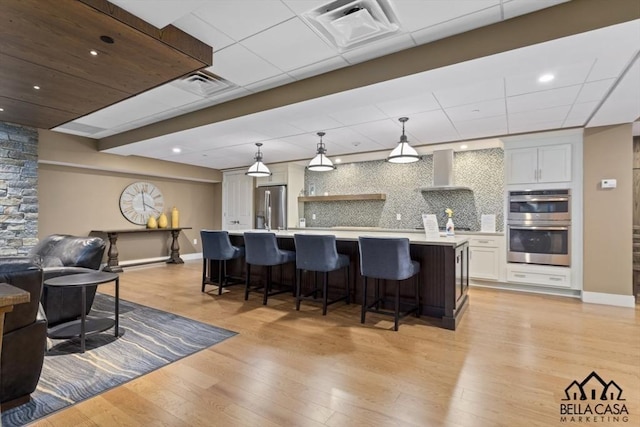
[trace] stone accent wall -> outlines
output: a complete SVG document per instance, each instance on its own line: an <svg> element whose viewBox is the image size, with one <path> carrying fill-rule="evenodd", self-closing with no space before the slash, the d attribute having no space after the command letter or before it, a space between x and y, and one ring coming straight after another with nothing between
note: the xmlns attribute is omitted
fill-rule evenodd
<svg viewBox="0 0 640 427"><path fill-rule="evenodd" d="M421 192L418 188L431 186L433 174L433 155L423 156L418 162L406 164L392 164L382 160L340 165L333 172L305 172L305 187L308 191L310 183L315 187L315 195L329 194L386 193L386 201L305 202L305 213L306 225L310 227L353 226L363 226L402 229L412 229L422 225L422 213L436 214L440 227L444 227L446 222L445 208L451 208L454 212L454 222L456 227L479 231L481 214L496 214L496 231L503 231L504 211L504 154L502 148L489 149L454 153L454 185L470 187L471 191L465 190ZM396 219L399 213L401 220Z"/></svg>
<svg viewBox="0 0 640 427"><path fill-rule="evenodd" d="M0 256L26 255L37 242L38 224L38 195L37 191L38 177L38 133L36 129L13 124L0 122Z"/></svg>

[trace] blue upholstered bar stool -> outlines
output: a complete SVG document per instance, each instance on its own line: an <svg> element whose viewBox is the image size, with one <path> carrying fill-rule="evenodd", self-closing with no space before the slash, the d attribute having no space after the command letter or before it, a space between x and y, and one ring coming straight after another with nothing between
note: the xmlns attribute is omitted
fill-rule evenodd
<svg viewBox="0 0 640 427"><path fill-rule="evenodd" d="M205 292L205 284L213 284L218 286L218 295L221 295L223 287L244 282L241 278L231 276L227 275L227 261L233 259L239 258L245 256L245 251L244 247L233 246L230 241L229 236L227 231L201 230L201 238L203 250L202 292ZM212 281L212 261L218 261L218 279L216 283Z"/></svg>
<svg viewBox="0 0 640 427"><path fill-rule="evenodd" d="M361 314L361 323L365 323L366 312L373 312L394 316L394 330L397 331L399 319L413 312L419 317L420 310L419 277L420 266L418 262L411 260L409 238L384 238L360 237L359 242L361 274L364 280L362 309ZM404 312L400 313L400 282L415 276L415 303ZM380 296L380 279L396 281L395 292L394 311L380 309L380 304L385 303L386 299ZM375 300L371 303L367 302L367 278L376 279Z"/></svg>
<svg viewBox="0 0 640 427"><path fill-rule="evenodd" d="M245 300L248 300L249 291L261 291L263 294L263 305L267 305L267 297L290 291L292 287L282 284L280 286L285 286L289 289L281 289L274 291L272 288L272 266L283 265L295 261L296 255L294 251L285 250L279 249L275 233L265 232L244 232L244 238L246 253L247 274L246 275ZM250 273L252 265L266 266L266 283L253 287L250 284Z"/></svg>
<svg viewBox="0 0 640 427"><path fill-rule="evenodd" d="M314 289L310 292L304 295L301 294L301 278L303 270L323 273L322 299L323 315L326 315L328 305L332 304L338 301L345 300L348 305L350 301L350 260L348 256L343 254L338 254L336 246L336 238L332 235L318 235L294 234L296 253L296 310L299 310L301 301L304 299L308 300L315 299L316 295L320 290L315 282ZM329 272L344 268L346 267L345 294L335 300L328 301L328 280Z"/></svg>

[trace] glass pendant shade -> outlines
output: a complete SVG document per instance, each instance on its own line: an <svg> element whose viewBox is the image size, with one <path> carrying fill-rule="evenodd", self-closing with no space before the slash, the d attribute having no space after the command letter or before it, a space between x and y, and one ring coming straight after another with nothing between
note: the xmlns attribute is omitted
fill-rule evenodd
<svg viewBox="0 0 640 427"><path fill-rule="evenodd" d="M258 143L254 144L258 147L258 151L255 156L255 163L250 167L246 173L246 175L254 177L266 177L272 174L266 165L262 161L262 154L260 150L262 143Z"/></svg>
<svg viewBox="0 0 640 427"><path fill-rule="evenodd" d="M402 123L402 134L400 140L398 144L392 151L388 156L387 161L393 163L410 163L415 162L419 160L419 156L417 152L409 143L405 134L404 124L409 118L403 117L398 120Z"/></svg>
<svg viewBox="0 0 640 427"><path fill-rule="evenodd" d="M317 146L317 155L308 163L307 169L313 171L329 171L337 169L332 162L326 155L326 150L321 138L326 134L323 132L318 132L317 135L320 136L320 141Z"/></svg>

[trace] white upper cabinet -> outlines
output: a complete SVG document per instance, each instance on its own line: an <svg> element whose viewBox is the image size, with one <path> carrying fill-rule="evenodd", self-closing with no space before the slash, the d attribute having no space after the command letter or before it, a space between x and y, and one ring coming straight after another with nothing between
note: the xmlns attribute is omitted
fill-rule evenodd
<svg viewBox="0 0 640 427"><path fill-rule="evenodd" d="M510 149L505 150L506 162L506 176L507 184L545 183L562 182L569 182L572 180L571 155L571 144L561 144L557 145L548 145L535 148Z"/></svg>

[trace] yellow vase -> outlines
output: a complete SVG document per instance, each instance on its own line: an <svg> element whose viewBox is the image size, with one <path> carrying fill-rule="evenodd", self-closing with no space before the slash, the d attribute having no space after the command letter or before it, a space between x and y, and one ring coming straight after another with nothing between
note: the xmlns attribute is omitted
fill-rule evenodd
<svg viewBox="0 0 640 427"><path fill-rule="evenodd" d="M179 228L179 212L176 207L173 207L171 211L171 228Z"/></svg>
<svg viewBox="0 0 640 427"><path fill-rule="evenodd" d="M150 229L154 229L158 228L158 224L155 217L152 216L148 219L146 227Z"/></svg>
<svg viewBox="0 0 640 427"><path fill-rule="evenodd" d="M158 227L161 228L167 228L168 224L168 220L166 215L163 213L159 216L158 221Z"/></svg>

